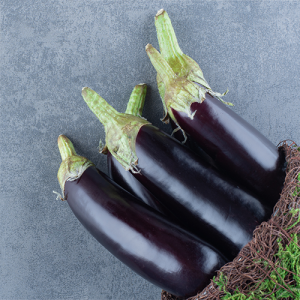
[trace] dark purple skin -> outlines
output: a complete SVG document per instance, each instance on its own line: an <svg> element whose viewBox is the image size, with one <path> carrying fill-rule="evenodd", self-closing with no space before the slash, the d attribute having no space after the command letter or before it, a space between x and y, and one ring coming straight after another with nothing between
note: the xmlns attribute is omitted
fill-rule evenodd
<svg viewBox="0 0 300 300"><path fill-rule="evenodd" d="M65 185L65 198L77 218L92 235L109 251L134 271L149 281L163 289L179 297L187 297L195 295L206 286L214 275L216 270L220 269L226 262L219 253L207 244L163 218L163 216L146 205L121 188L106 176L102 176L95 168L89 167L80 178L74 181L67 181Z"/></svg>
<svg viewBox="0 0 300 300"><path fill-rule="evenodd" d="M206 93L206 99L201 103L193 103L191 106L191 112L196 112L192 121L187 114L172 110L179 126L212 158L218 168L252 190L260 197L264 200L265 204L273 207L279 199L285 177L285 154L274 145L256 129L230 109L218 100Z"/></svg>
<svg viewBox="0 0 300 300"><path fill-rule="evenodd" d="M192 150L195 153L212 165L217 169L218 169L213 160L203 149L190 138L189 133L188 135L185 131L186 138L186 142L185 139L185 138L181 130L178 130L172 134L173 137L180 142L185 146ZM170 118L170 123L172 130L174 130L178 128L174 121L171 119Z"/></svg>
<svg viewBox="0 0 300 300"><path fill-rule="evenodd" d="M255 197L241 189L218 172L214 168L176 140L152 125L143 125L138 133L135 146L140 173L133 175L162 202L167 208L183 222L181 225L202 239L207 241L231 259L237 256L238 252L252 239L253 232L256 226L270 217L271 212L262 205Z"/></svg>
<svg viewBox="0 0 300 300"><path fill-rule="evenodd" d="M113 157L109 151L107 155L108 174L113 180L115 182L123 188L142 201L148 205L166 216L170 216L170 212L160 203L156 197L137 180L130 172L126 171L123 167L117 160L114 156ZM171 218L175 218L172 215Z"/></svg>

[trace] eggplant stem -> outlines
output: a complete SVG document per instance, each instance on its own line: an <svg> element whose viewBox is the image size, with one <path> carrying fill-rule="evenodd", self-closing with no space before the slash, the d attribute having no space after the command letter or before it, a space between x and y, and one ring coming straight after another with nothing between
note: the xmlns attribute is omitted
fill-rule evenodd
<svg viewBox="0 0 300 300"><path fill-rule="evenodd" d="M164 85L168 85L170 81L174 79L176 76L175 72L172 69L168 63L156 49L150 44L148 44L145 49L146 49L147 55L148 55L153 66L154 67L161 78L164 84Z"/></svg>
<svg viewBox="0 0 300 300"><path fill-rule="evenodd" d="M155 15L155 23L160 50L161 54L164 58L170 65L176 74L181 74L181 70L186 68L187 64L184 58L184 55L182 51L179 46L176 35L167 12L162 9Z"/></svg>
<svg viewBox="0 0 300 300"><path fill-rule="evenodd" d="M178 43L177 38L170 19L168 15L164 10L160 10L157 14L155 18L155 23L160 50L162 56L168 63L172 69L178 77L184 77L192 81L194 81L210 89L210 87L204 77L201 69L197 63L191 58L183 53Z"/></svg>
<svg viewBox="0 0 300 300"><path fill-rule="evenodd" d="M72 143L66 136L60 135L58 138L58 147L62 158L62 162L58 171L57 177L61 188L63 197L60 196L61 199L64 199L64 186L66 181L72 181L78 179L89 166L94 166L92 162L85 158L76 154L76 152Z"/></svg>
<svg viewBox="0 0 300 300"><path fill-rule="evenodd" d="M147 91L147 85L143 83L136 85L133 90L129 99L125 113L128 114L141 117L143 111L145 99Z"/></svg>
<svg viewBox="0 0 300 300"><path fill-rule="evenodd" d="M142 117L142 114L147 90L147 86L145 83L141 83L137 85L136 85L133 90L130 96L130 98L126 109L125 114L134 115L132 116ZM98 148L99 152L106 155L109 151L107 145L100 140ZM110 122L113 119L109 119ZM102 99L105 101L103 98Z"/></svg>
<svg viewBox="0 0 300 300"><path fill-rule="evenodd" d="M152 53L147 51L151 61L158 74L157 81L159 92L164 104L164 107L169 107L168 101L177 102L177 108L173 107L175 109L182 111L182 107L188 105L190 101L201 103L205 98L205 93L208 93L226 105L233 106L232 103L224 101L221 97L225 95L228 91L228 90L223 94L213 92L205 79L202 71L198 64L191 58L183 53L179 46L175 32L167 12L162 9L160 9L155 17L155 23L161 56L152 49ZM184 101L180 104L183 101L178 98L179 95L175 95L180 88L184 89L188 92L183 97L187 97L189 101ZM173 83L169 85L171 79L169 66L175 74ZM199 100L194 90L193 84L197 84L199 91ZM183 109L191 118L193 117L188 109ZM191 88L190 92L186 89ZM166 68L167 72L163 73Z"/></svg>
<svg viewBox="0 0 300 300"><path fill-rule="evenodd" d="M105 126L111 123L119 114L116 110L105 101L100 95L96 93L91 89L85 86L82 90L82 95L84 100L88 106L97 117L104 126Z"/></svg>
<svg viewBox="0 0 300 300"><path fill-rule="evenodd" d="M63 161L68 158L72 156L73 156L77 155L73 145L68 138L64 135L60 135L58 138L58 147L61 155L62 161Z"/></svg>
<svg viewBox="0 0 300 300"><path fill-rule="evenodd" d="M121 164L126 170L133 170L137 172L135 165L136 165L138 159L135 152L135 139L140 129L143 125L150 124L148 121L143 118L129 114L118 112L114 109L101 97L94 91L88 88L84 88L82 91L82 95L85 101L94 114L95 114L104 126L106 135L105 141L106 145L103 149L106 153L107 149ZM138 105L142 106L143 98L145 96L145 92L146 85L139 85L134 90L132 100L135 98L138 99Z"/></svg>
<svg viewBox="0 0 300 300"><path fill-rule="evenodd" d="M162 9L156 14L155 19L155 24L157 32L160 48L161 53L164 58L170 57L171 58L175 56L179 58L183 53L179 46L175 32L171 23L171 21L166 11Z"/></svg>

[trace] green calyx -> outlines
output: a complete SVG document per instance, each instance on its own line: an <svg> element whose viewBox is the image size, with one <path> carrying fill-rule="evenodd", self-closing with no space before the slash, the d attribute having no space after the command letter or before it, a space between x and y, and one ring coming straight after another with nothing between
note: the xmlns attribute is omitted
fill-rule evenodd
<svg viewBox="0 0 300 300"><path fill-rule="evenodd" d="M137 85L134 90L131 97L132 102L127 107L126 111L137 115L125 113L119 113L112 107L99 95L94 91L87 87L83 88L82 93L83 98L88 106L104 126L106 135L105 141L106 145L103 151L109 150L112 155L117 159L126 170L130 170L133 172L138 172L137 166L138 160L135 150L135 144L137 135L140 129L143 125L150 124L148 121L138 116L141 112L144 100L140 99L145 97L146 90L146 85Z"/></svg>
<svg viewBox="0 0 300 300"><path fill-rule="evenodd" d="M202 71L197 63L191 58L183 53L179 46L171 21L168 15L164 10L160 10L155 17L155 22L161 55L150 45L146 45L146 51L153 65L157 72L157 82L160 95L163 101L165 116L162 121L168 122L169 117L178 125L171 109L187 113L192 120L194 113L190 109L190 105L194 102L203 102L207 93L215 97L225 104L233 106L230 102L225 102L220 98L225 95L227 91L223 94L213 92L204 77Z"/></svg>
<svg viewBox="0 0 300 300"><path fill-rule="evenodd" d="M62 158L62 162L58 171L57 177L60 185L63 197L64 199L64 189L66 181L73 181L81 177L81 176L88 167L95 166L92 162L84 157L77 155L75 151L74 147L71 141L64 135L60 135L58 138L58 147Z"/></svg>
<svg viewBox="0 0 300 300"><path fill-rule="evenodd" d="M166 11L162 9L158 11L155 17L155 23L160 49L161 54L178 77L184 77L203 86L208 89L211 89L209 85L205 79L202 71L197 63L191 58L183 53L179 46L171 21Z"/></svg>
<svg viewBox="0 0 300 300"><path fill-rule="evenodd" d="M192 119L194 115L190 107L192 103L197 102L201 103L205 100L205 96L207 89L198 85L194 82L190 80L183 76L177 76L176 74L167 62L162 56L152 45L148 44L146 47L146 51L148 55L162 82L159 86L160 90L160 93L163 93L163 100L165 112L165 116L163 121L168 121L168 117L170 117L177 123L172 111L174 109L185 113Z"/></svg>

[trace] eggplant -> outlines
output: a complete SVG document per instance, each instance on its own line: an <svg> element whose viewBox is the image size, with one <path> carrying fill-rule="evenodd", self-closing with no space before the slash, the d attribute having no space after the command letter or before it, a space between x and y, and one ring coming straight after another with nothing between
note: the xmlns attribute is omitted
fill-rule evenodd
<svg viewBox="0 0 300 300"><path fill-rule="evenodd" d="M126 171L113 155L109 151L107 154L108 173L110 178L127 191L149 206L175 222L178 222L177 218L140 182L135 177L131 172Z"/></svg>
<svg viewBox="0 0 300 300"><path fill-rule="evenodd" d="M58 144L62 159L62 163L58 172L58 178L64 198L77 218L88 231L110 252L129 267L144 278L163 289L179 297L187 297L195 295L205 287L218 269L226 263L225 258L209 245L163 218L161 214L140 201L120 187L109 178L95 168L92 162L81 156L76 155L75 149L68 138L62 135L58 139Z"/></svg>
<svg viewBox="0 0 300 300"><path fill-rule="evenodd" d="M101 152L108 155L107 156L108 175L119 185L142 201L163 214L175 220L175 218L159 201L151 192L147 189L129 172L127 172L108 150L106 146ZM136 116L141 116L144 104L147 88L146 84L140 84L135 86L131 94L125 113Z"/></svg>
<svg viewBox="0 0 300 300"><path fill-rule="evenodd" d="M251 240L253 231L255 227L270 216L270 211L261 204L259 200L249 193L241 189L233 182L228 180L210 165L176 140L152 125L145 119L135 116L120 113L115 110L102 98L95 92L88 88L84 88L81 93L85 101L104 126L106 134L106 145L111 153L125 169L130 171L140 182L158 198L161 203L181 221L180 225L211 244L225 254L229 259L233 259L245 244Z"/></svg>
<svg viewBox="0 0 300 300"><path fill-rule="evenodd" d="M228 102L224 102L221 98L221 94L213 92L204 77L199 65L192 59L183 53L178 44L175 33L168 15L164 10L160 10L155 17L155 22L161 55L150 45L146 45L146 51L152 63L158 74L157 79L159 91L163 102L165 116L164 121L172 120L186 137L186 133L211 157L217 167L240 183L251 189L271 207L278 201L284 183L286 164L284 151L278 148L257 130L227 106Z"/></svg>
<svg viewBox="0 0 300 300"><path fill-rule="evenodd" d="M194 140L190 138L189 133L188 135L185 131L184 135L181 130L178 130L178 127L172 119L169 120L172 129L173 129L171 136L172 136L184 145L190 149L199 156L220 171L216 165L214 161L198 144L194 142Z"/></svg>

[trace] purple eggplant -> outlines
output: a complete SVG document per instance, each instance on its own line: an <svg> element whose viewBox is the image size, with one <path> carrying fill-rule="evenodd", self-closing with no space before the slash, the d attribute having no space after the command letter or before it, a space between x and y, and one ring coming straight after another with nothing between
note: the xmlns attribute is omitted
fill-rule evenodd
<svg viewBox="0 0 300 300"><path fill-rule="evenodd" d="M236 184L217 172L214 168L176 140L152 125L144 119L134 116L117 112L102 98L95 91L85 87L82 92L83 97L89 107L96 115L104 126L106 134L106 144L111 154L149 190L158 198L161 203L177 217L185 228L211 244L222 252L230 259L234 258L245 244L251 240L253 231L257 225L269 217L271 213L254 196L239 188Z"/></svg>
<svg viewBox="0 0 300 300"><path fill-rule="evenodd" d="M178 130L178 127L172 119L169 119L171 127L173 130L171 135L180 142L184 145L186 146L199 156L217 169L219 170L216 165L214 161L198 144L194 142L194 140L190 138L189 133L188 135L185 131L184 135L183 132L180 130Z"/></svg>
<svg viewBox="0 0 300 300"><path fill-rule="evenodd" d="M93 164L85 158L77 155L72 144L66 137L61 135L58 140L59 149L62 157L62 163L58 173L58 177L64 197L75 215L85 228L110 252L138 274L159 287L179 297L188 297L194 295L205 287L218 269L226 263L222 255L206 243L202 241L163 218L163 216L131 195L95 168Z"/></svg>
<svg viewBox="0 0 300 300"><path fill-rule="evenodd" d="M157 81L164 108L165 116L164 121L171 119L184 134L186 133L211 157L218 168L242 184L253 190L258 195L264 199L265 203L271 207L277 202L284 183L286 163L284 153L252 126L225 105L220 94L213 92L205 79L201 70L197 63L180 50L170 19L164 10L160 10L155 17L155 22L161 55L151 45L147 45L146 50L151 61L158 74Z"/></svg>
<svg viewBox="0 0 300 300"><path fill-rule="evenodd" d="M122 166L114 157L108 150L106 146L101 152L107 154L107 158L108 172L109 176L119 185L142 201L163 214L171 218L175 218L170 213L158 200L151 192L147 189L129 172L125 170ZM140 84L135 86L131 94L125 113L136 116L141 116L144 104L147 88L146 84Z"/></svg>
<svg viewBox="0 0 300 300"><path fill-rule="evenodd" d="M171 219L175 222L177 218L166 208L160 202L140 181L138 181L132 173L125 170L123 167L117 160L109 151L107 157L108 171L110 178L127 191L129 192L140 200L159 212Z"/></svg>

